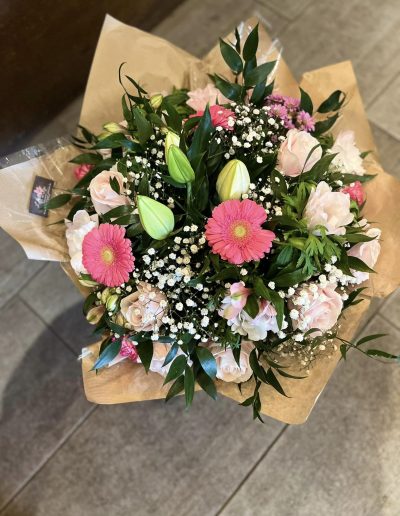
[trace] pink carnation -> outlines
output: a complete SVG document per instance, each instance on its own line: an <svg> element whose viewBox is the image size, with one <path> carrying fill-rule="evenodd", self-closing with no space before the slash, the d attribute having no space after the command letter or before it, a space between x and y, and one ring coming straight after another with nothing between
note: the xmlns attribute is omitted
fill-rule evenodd
<svg viewBox="0 0 400 516"><path fill-rule="evenodd" d="M125 234L125 229L119 226L106 223L101 225L97 228L92 229L84 238L82 248L83 259L82 261L84 266L94 280L107 286L112 287L118 286L129 280L129 273L133 271L134 267L134 258L132 254L131 243L129 239L124 238Z"/></svg>
<svg viewBox="0 0 400 516"><path fill-rule="evenodd" d="M247 199L242 201L238 200L228 200L215 207L212 213L212 217L208 219L205 235L212 249L213 253L218 254L225 260L234 264L240 264L244 262L261 259L264 255L270 251L275 234L271 231L262 229L261 225L264 223L267 217L264 208L251 200Z"/></svg>
<svg viewBox="0 0 400 516"><path fill-rule="evenodd" d="M220 126L227 130L233 131L234 122L236 118L234 112L229 109L223 107L219 105L214 105L209 107L211 118L212 125L215 127ZM205 110L199 110L194 114L190 115L189 119L190 118L203 116Z"/></svg>
<svg viewBox="0 0 400 516"><path fill-rule="evenodd" d="M139 357L138 353L136 349L136 343L133 343L131 340L124 336L122 339L121 348L119 353L121 357L130 359L131 361L136 362L137 362Z"/></svg>
<svg viewBox="0 0 400 516"><path fill-rule="evenodd" d="M365 194L364 189L360 181L357 181L352 184L351 185L346 187L341 190L342 193L347 193L349 194L351 199L355 201L358 205L362 205L365 200Z"/></svg>
<svg viewBox="0 0 400 516"><path fill-rule="evenodd" d="M94 167L94 165L88 164L84 164L77 166L74 170L74 172L75 176L78 181L85 177L87 173L91 171Z"/></svg>

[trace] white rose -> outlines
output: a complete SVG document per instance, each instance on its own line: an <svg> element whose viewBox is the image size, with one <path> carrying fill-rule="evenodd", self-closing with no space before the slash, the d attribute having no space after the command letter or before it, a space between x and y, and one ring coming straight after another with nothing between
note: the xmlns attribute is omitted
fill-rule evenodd
<svg viewBox="0 0 400 516"><path fill-rule="evenodd" d="M281 145L278 152L277 170L284 175L295 177L310 170L316 162L320 160L322 156L322 150L318 140L312 136L308 132L292 129L288 131L286 140ZM313 148L314 149L311 155L309 155Z"/></svg>
<svg viewBox="0 0 400 516"><path fill-rule="evenodd" d="M230 348L225 349L219 345L214 344L209 348L215 358L217 366L217 378L221 379L222 381L240 383L249 380L252 374L252 370L249 364L249 356L251 352L255 347L253 343L249 341L243 341L241 345L240 360L240 368L237 363Z"/></svg>
<svg viewBox="0 0 400 516"><path fill-rule="evenodd" d="M354 214L350 212L350 197L347 193L337 192L333 192L329 185L325 182L320 182L317 187L312 189L311 193L304 211L303 215L307 221L308 229L312 230L319 225L324 226L329 234L341 235L345 234L345 226L353 222ZM315 234L320 234L320 230L315 230Z"/></svg>
<svg viewBox="0 0 400 516"><path fill-rule="evenodd" d="M357 243L349 250L348 255L358 258L364 262L369 267L373 269L378 259L380 253L381 247L379 240L381 235L381 230L377 228L371 228L366 231L366 235L375 239L370 241ZM370 277L368 272L357 271L351 270L354 277L353 283L359 284L365 281Z"/></svg>
<svg viewBox="0 0 400 516"><path fill-rule="evenodd" d="M72 221L64 220L67 227L66 232L66 237L70 258L70 263L76 274L86 274L87 272L82 262L82 245L84 237L94 228L98 227L99 223L97 214L91 216L84 210L80 210L75 213Z"/></svg>
<svg viewBox="0 0 400 516"><path fill-rule="evenodd" d="M160 343L155 341L153 344L153 354L149 369L151 371L159 374L165 378L167 375L173 361L163 367L163 364L167 355L171 348L171 344ZM182 350L179 347L176 356L184 354ZM192 365L192 361L188 359L188 365L190 366Z"/></svg>
<svg viewBox="0 0 400 516"><path fill-rule="evenodd" d="M338 136L330 152L338 155L333 159L332 164L340 168L342 173L347 173L359 175L363 175L365 172L363 165L363 161L360 155L360 151L355 143L355 135L353 131L341 131Z"/></svg>
<svg viewBox="0 0 400 516"><path fill-rule="evenodd" d="M90 181L89 189L90 195L95 209L98 214L104 214L112 209L122 205L129 205L129 198L123 194L124 190L124 183L123 181L124 177L120 172L112 170L107 171L102 171ZM111 178L115 178L118 182L120 190L120 194L119 194L111 188L110 181Z"/></svg>

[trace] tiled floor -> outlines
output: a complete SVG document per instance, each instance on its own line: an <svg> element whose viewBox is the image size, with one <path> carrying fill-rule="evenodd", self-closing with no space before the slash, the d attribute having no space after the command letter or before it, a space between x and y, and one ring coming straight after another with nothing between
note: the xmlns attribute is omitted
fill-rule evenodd
<svg viewBox="0 0 400 516"><path fill-rule="evenodd" d="M79 366L75 359L82 345L91 340L89 329L81 314L80 297L56 263L28 262L19 247L5 234L0 232L0 352L0 516L186 515L359 516L396 516L400 514L400 424L399 367L373 363L358 356L351 356L351 364L341 364L305 426L290 427L269 419L265 425L252 423L248 412L225 398L216 404L200 395L189 413L183 410L179 399L166 408L162 401L98 408L85 401L81 388ZM353 60L385 168L400 178L400 87L399 37L400 6L397 0L299 0L202 0L188 0L154 31L199 56L213 44L218 34L222 34L243 18L258 12L282 41L287 61L298 77L305 70L349 58ZM390 334L383 343L397 352L400 346L400 292L383 302L375 301L365 332ZM72 131L81 104L79 99L34 139L38 142Z"/></svg>

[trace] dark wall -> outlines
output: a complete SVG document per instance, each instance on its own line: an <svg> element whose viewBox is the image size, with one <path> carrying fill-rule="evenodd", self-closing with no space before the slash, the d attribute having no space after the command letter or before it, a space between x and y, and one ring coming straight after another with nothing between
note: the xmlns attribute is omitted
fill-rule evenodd
<svg viewBox="0 0 400 516"><path fill-rule="evenodd" d="M183 0L0 0L0 64L1 68L0 93L1 111L0 134L0 156L21 148L26 138L38 131L83 91L101 27L106 13L110 14L123 22L149 30L171 12Z"/></svg>

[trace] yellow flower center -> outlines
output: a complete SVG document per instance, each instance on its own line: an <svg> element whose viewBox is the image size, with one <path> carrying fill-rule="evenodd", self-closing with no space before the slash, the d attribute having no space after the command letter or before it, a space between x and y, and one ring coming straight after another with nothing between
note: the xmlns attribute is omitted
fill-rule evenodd
<svg viewBox="0 0 400 516"><path fill-rule="evenodd" d="M250 231L249 224L247 221L237 221L233 226L231 230L232 232L232 236L237 240L242 240L246 239L249 235Z"/></svg>
<svg viewBox="0 0 400 516"><path fill-rule="evenodd" d="M101 256L102 260L106 265L110 265L113 263L114 259L114 254L113 250L109 247L104 247L101 252Z"/></svg>

